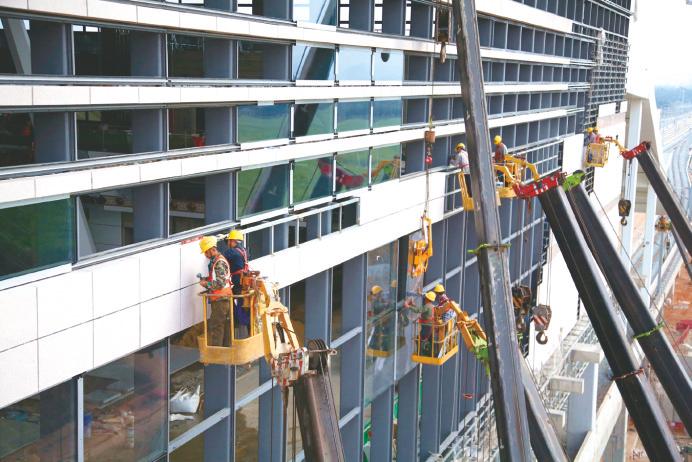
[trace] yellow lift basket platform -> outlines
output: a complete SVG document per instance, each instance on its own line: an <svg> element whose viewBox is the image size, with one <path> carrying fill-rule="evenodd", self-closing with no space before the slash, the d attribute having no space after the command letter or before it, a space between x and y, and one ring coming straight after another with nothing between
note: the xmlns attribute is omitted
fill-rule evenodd
<svg viewBox="0 0 692 462"><path fill-rule="evenodd" d="M429 260L433 255L432 230L432 220L424 214L421 218L422 224L421 230L422 238L418 240L409 240L408 264L410 277L415 278L419 277L427 271Z"/></svg>
<svg viewBox="0 0 692 462"><path fill-rule="evenodd" d="M454 318L447 321L432 320L428 321L419 319L416 324L416 334L414 338L414 350L410 360L418 363L439 366L443 364L458 352L458 330Z"/></svg>
<svg viewBox="0 0 692 462"><path fill-rule="evenodd" d="M502 185L496 186L496 201L498 206L501 204L500 199L515 198L516 194L513 187L516 184L521 184L524 180L526 170L529 170L534 181L540 180L540 177L534 164L528 162L523 157L507 155L506 154L504 164L494 164L493 167L497 178L502 177ZM469 192L470 190L463 173L459 173L458 178L462 200L462 204L465 210L476 211L475 203Z"/></svg>
<svg viewBox="0 0 692 462"><path fill-rule="evenodd" d="M601 137L598 142L588 144L585 153L585 158L584 162L587 167L604 167L608 161L610 144L615 144L620 153L628 151L616 138L608 136L605 137Z"/></svg>
<svg viewBox="0 0 692 462"><path fill-rule="evenodd" d="M242 291L240 295L229 297L223 297L218 301L229 304L229 321L224 326L224 337L228 338L227 345L211 345L209 341L212 335L209 331L210 327L208 321L211 314L211 307L209 301L210 294L201 293L203 306L203 334L197 338L200 354L200 361L205 364L240 365L249 363L265 355L262 327L262 318L270 305L271 299L265 285L264 280L259 277L259 272L253 271L241 276ZM249 310L250 322L248 329L248 338L235 338L235 325L233 303L236 298L243 299L243 309Z"/></svg>

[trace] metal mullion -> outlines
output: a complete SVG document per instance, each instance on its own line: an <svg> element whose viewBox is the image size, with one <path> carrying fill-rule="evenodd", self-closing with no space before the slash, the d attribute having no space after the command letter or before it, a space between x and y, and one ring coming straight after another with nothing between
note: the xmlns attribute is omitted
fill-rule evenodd
<svg viewBox="0 0 692 462"><path fill-rule="evenodd" d="M77 408L76 410L77 416L76 428L77 449L76 447L77 462L84 462L85 457L84 456L84 379L82 375L76 378L76 404Z"/></svg>

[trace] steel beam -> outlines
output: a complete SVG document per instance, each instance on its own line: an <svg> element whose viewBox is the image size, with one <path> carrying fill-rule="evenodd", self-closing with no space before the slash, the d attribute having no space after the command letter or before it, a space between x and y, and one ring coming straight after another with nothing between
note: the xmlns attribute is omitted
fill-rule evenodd
<svg viewBox="0 0 692 462"><path fill-rule="evenodd" d="M524 383L526 404L528 411L528 418L531 430L530 435L530 442L536 459L540 462L567 462L568 460L552 425L551 420L541 400L541 398L526 361L522 361L522 375Z"/></svg>
<svg viewBox="0 0 692 462"><path fill-rule="evenodd" d="M673 226L679 234L688 252L692 255L692 227L683 209L679 200L673 191L664 173L661 169L659 164L652 157L651 151L647 150L637 156L640 165L655 192L658 199L668 215Z"/></svg>
<svg viewBox="0 0 692 462"><path fill-rule="evenodd" d="M486 333L488 337L490 371L500 455L503 461L527 461L531 459L527 413L521 367L523 360L519 351L512 304L507 254L502 244L499 216L495 201L495 179L490 156L491 150L484 92L476 11L474 0L454 0L453 11L457 27L456 36L459 73L463 100L466 107L465 124L471 172L471 186L476 205L475 224L479 242L483 243L478 252L478 260L481 279L481 294Z"/></svg>
<svg viewBox="0 0 692 462"><path fill-rule="evenodd" d="M592 325L602 347L621 395L633 419L640 438L650 459L660 461L675 461L680 460L676 445L653 391L646 377L639 369L611 302L606 288L599 274L595 260L589 251L574 214L571 209L563 189L558 187L539 195L540 202L586 310Z"/></svg>
<svg viewBox="0 0 692 462"><path fill-rule="evenodd" d="M635 334L642 335L637 339L677 412L689 433L692 433L692 383L678 357L673 350L669 342L657 325L656 321L648 310L647 305L639 294L636 285L620 259L589 200L585 189L580 185L570 189L566 194L578 223L594 258L604 275Z"/></svg>

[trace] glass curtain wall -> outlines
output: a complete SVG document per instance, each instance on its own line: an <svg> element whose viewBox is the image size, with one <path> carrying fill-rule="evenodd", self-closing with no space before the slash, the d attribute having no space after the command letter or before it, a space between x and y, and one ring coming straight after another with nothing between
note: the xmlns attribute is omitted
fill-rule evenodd
<svg viewBox="0 0 692 462"><path fill-rule="evenodd" d="M324 102L322 103L299 103L295 104L294 113L294 137L298 137L316 135L326 135L334 133L334 102Z"/></svg>
<svg viewBox="0 0 692 462"><path fill-rule="evenodd" d="M243 143L288 138L290 127L290 109L289 104L281 103L283 104L263 105L259 106L247 105L242 105L237 107L237 139L239 143Z"/></svg>
<svg viewBox="0 0 692 462"><path fill-rule="evenodd" d="M339 101L337 105L337 130L340 134L345 132L359 130L370 130L370 100L363 100L361 101Z"/></svg>
<svg viewBox="0 0 692 462"><path fill-rule="evenodd" d="M293 181L293 203L297 204L306 201L326 197L332 195L333 183L333 156L299 161L294 162Z"/></svg>
<svg viewBox="0 0 692 462"><path fill-rule="evenodd" d="M132 120L132 110L111 110L109 111L99 111L77 112L77 147L79 159L85 159L133 153Z"/></svg>
<svg viewBox="0 0 692 462"><path fill-rule="evenodd" d="M288 164L241 171L237 173L237 214L238 218L288 207L289 177L289 168Z"/></svg>
<svg viewBox="0 0 692 462"><path fill-rule="evenodd" d="M336 182L336 188L335 193L352 190L368 186L369 166L369 150L361 150L343 153L339 153L336 157L336 168L335 172Z"/></svg>
<svg viewBox="0 0 692 462"><path fill-rule="evenodd" d="M401 145L398 144L377 147L372 149L372 163L371 184L376 184L399 178L400 174L401 160Z"/></svg>
<svg viewBox="0 0 692 462"><path fill-rule="evenodd" d="M0 247L5 250L0 253L0 280L38 270L72 262L75 256L74 229L74 199L69 199L58 200L22 206L0 209Z"/></svg>
<svg viewBox="0 0 692 462"><path fill-rule="evenodd" d="M335 77L335 49L332 47L323 47L311 46L303 44L297 44L293 48L292 57L293 80L315 80L322 81L329 80L333 81Z"/></svg>

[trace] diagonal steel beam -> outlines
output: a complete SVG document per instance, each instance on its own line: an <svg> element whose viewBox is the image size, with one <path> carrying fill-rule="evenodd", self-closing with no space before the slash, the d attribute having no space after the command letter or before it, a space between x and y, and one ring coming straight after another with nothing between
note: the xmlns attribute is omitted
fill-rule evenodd
<svg viewBox="0 0 692 462"><path fill-rule="evenodd" d="M466 107L465 122L467 142L470 161L472 194L476 204L475 227L480 242L485 243L478 250L484 325L488 338L490 372L500 456L503 461L531 461L531 453L527 414L521 363L523 359L519 353L511 294L507 255L502 245L499 215L495 200L495 178L490 157L491 151L484 92L476 11L474 0L453 0L453 11L455 18L458 56L457 63L461 81L462 97Z"/></svg>

